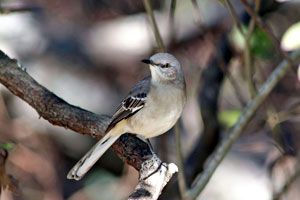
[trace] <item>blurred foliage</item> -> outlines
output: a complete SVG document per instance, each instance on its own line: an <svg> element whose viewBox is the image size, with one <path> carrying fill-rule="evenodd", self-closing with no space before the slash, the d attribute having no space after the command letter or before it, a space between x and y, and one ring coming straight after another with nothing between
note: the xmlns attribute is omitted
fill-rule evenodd
<svg viewBox="0 0 300 200"><path fill-rule="evenodd" d="M229 128L233 126L237 121L241 114L241 111L237 109L234 109L230 110L224 110L220 112L219 111L218 118L222 125L223 125L227 128Z"/></svg>
<svg viewBox="0 0 300 200"><path fill-rule="evenodd" d="M0 148L2 148L8 151L12 150L15 146L16 145L12 142L8 142L0 144Z"/></svg>
<svg viewBox="0 0 300 200"><path fill-rule="evenodd" d="M274 54L274 49L275 49L272 41L269 35L266 34L263 30L259 28L255 28L255 29L251 37L250 42L251 50L253 54L254 55L261 58L266 59L271 59Z"/></svg>
<svg viewBox="0 0 300 200"><path fill-rule="evenodd" d="M274 46L272 40L269 35L267 35L261 28L257 27L256 27L251 36L250 41L250 46L252 54L253 55L259 58L266 59L271 59L274 54ZM232 35L233 41L237 46L238 48L243 49L245 48L245 41L243 36L237 28L238 27L234 27L232 30ZM246 31L248 30L246 26L242 26L244 32L248 32Z"/></svg>

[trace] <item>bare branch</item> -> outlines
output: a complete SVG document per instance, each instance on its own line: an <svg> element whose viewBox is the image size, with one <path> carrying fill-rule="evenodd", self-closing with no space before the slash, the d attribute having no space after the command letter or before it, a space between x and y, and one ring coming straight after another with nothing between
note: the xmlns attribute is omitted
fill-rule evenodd
<svg viewBox="0 0 300 200"><path fill-rule="evenodd" d="M164 45L160 34L158 28L154 15L151 3L151 0L143 0L144 6L149 17L152 28L155 36L156 42L158 46L160 52L165 52L165 47Z"/></svg>
<svg viewBox="0 0 300 200"><path fill-rule="evenodd" d="M178 184L181 197L183 198L183 196L186 192L187 191L187 187L185 175L183 157L182 152L180 128L179 126L179 122L177 122L174 128L175 135L176 149L176 154L177 164L179 168L178 179Z"/></svg>
<svg viewBox="0 0 300 200"><path fill-rule="evenodd" d="M268 96L272 90L281 79L287 72L291 67L288 60L283 60L278 66L272 73L266 81L259 90L257 96L253 100L249 102L239 119L231 131L227 134L227 136L221 143L215 152L203 173L195 184L195 186L185 195L195 200L205 187L209 181L211 177L230 149L233 144L238 138L255 113L259 107L264 101ZM292 61L300 58L300 50L292 54L290 58Z"/></svg>
<svg viewBox="0 0 300 200"><path fill-rule="evenodd" d="M254 18L251 18L250 23L249 21L248 29L246 33L245 40L245 46L244 59L246 67L247 80L248 86L250 93L252 99L257 93L257 89L254 83L253 77L254 73L254 68L252 59L253 59L251 51L250 41L252 36L253 31L255 30L256 24ZM255 13L259 13L258 12L260 8L260 0L255 0Z"/></svg>
<svg viewBox="0 0 300 200"><path fill-rule="evenodd" d="M235 94L235 95L241 106L245 106L246 104L246 100L244 100L244 98L241 92L241 90L237 82L234 78L233 75L232 75L230 70L227 70L226 73L226 75L233 89L233 91Z"/></svg>
<svg viewBox="0 0 300 200"><path fill-rule="evenodd" d="M238 16L233 6L230 1L231 0L224 0L224 2L233 20L239 31L245 39L245 33L243 29L242 24L240 21Z"/></svg>
<svg viewBox="0 0 300 200"><path fill-rule="evenodd" d="M246 68L247 80L249 91L252 99L256 94L256 90L255 85L253 81L253 67L250 44L250 39L255 27L255 21L252 17L249 24L247 32L243 29L242 24L233 6L230 1L231 0L225 0L226 7L227 7L235 23L245 42L245 47L243 55L244 55L244 60ZM256 13L259 8L259 0L256 0Z"/></svg>
<svg viewBox="0 0 300 200"><path fill-rule="evenodd" d="M171 1L170 10L169 16L170 30L170 36L172 42L175 37L176 36L175 31L175 13L177 0L173 0Z"/></svg>
<svg viewBox="0 0 300 200"><path fill-rule="evenodd" d="M143 163L142 168L140 171L140 180L138 185L136 186L135 191L131 196L130 194L129 200L151 200L158 199L159 195L160 195L162 190L164 187L168 182L172 176L172 175L178 171L178 169L176 165L172 163L169 164L163 163L155 156L152 157L152 158L147 161Z"/></svg>
<svg viewBox="0 0 300 200"><path fill-rule="evenodd" d="M0 2L0 14L9 14L15 12L27 12L31 11L31 12L36 10L41 9L40 7L32 5L18 4L17 5L13 4L1 4Z"/></svg>

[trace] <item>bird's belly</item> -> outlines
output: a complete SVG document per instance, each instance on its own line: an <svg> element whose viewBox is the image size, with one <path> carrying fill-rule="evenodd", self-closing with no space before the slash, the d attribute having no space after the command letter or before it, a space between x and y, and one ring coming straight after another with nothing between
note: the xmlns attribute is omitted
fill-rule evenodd
<svg viewBox="0 0 300 200"><path fill-rule="evenodd" d="M146 138L149 138L157 136L162 134L168 131L176 122L178 118L177 116L176 118L165 115L166 116L151 116L154 118L147 118L148 120L141 122L141 126L143 126L143 132L137 133L138 134L142 135Z"/></svg>
<svg viewBox="0 0 300 200"><path fill-rule="evenodd" d="M146 138L154 137L162 134L166 132L171 128L172 128L180 116L182 111L182 104L181 100L173 99L169 101L168 99L164 99L160 101L156 99L148 99L148 101L142 110L136 113L130 120L128 124L130 132L136 134L141 135ZM176 104L173 102L177 100ZM178 103L179 100L179 105Z"/></svg>
<svg viewBox="0 0 300 200"><path fill-rule="evenodd" d="M135 120L129 120L135 124L129 123L133 125L130 128L133 133L144 136L145 138L149 138L157 136L162 134L168 131L176 122L180 114L177 114L177 110L173 111L172 112L159 115L154 114L157 112L147 112L147 114L140 115L136 115L134 116Z"/></svg>

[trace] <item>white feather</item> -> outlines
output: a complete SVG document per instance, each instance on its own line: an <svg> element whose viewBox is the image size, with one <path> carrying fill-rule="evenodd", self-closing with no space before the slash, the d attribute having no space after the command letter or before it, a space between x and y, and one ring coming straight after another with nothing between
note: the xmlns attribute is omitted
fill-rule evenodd
<svg viewBox="0 0 300 200"><path fill-rule="evenodd" d="M120 136L121 135L113 136L109 135L111 134L107 134L93 146L90 151L85 154L85 156L80 159L77 163L70 171L68 174L67 178L70 179L80 180L89 170L97 161L109 148Z"/></svg>

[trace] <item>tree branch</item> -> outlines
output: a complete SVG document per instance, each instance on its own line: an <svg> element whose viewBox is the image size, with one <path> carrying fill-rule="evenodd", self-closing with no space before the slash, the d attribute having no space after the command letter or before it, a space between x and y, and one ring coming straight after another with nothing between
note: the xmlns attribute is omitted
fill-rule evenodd
<svg viewBox="0 0 300 200"><path fill-rule="evenodd" d="M181 198L183 198L183 196L186 192L187 190L187 186L186 182L184 165L182 151L181 137L180 126L179 122L177 122L174 127L175 136L176 152L176 156L177 164L179 168L178 178L178 182L179 190Z"/></svg>
<svg viewBox="0 0 300 200"><path fill-rule="evenodd" d="M0 50L0 82L5 86L15 95L19 97L33 107L37 111L40 116L54 125L61 126L82 134L86 134L98 139L102 137L110 120L110 117L106 115L99 115L67 103L67 102L57 96L35 81L25 70L20 67L15 59L11 59ZM130 134L124 134L112 147L115 153L125 162L132 166L140 172L140 179L137 187L129 199L143 199L152 200L157 199L160 193L165 185L176 171L172 163L170 164L163 163L151 150L147 143ZM142 188L145 193L142 194L139 193ZM154 178L156 182L160 182L164 184L155 184ZM144 198L146 193L148 198Z"/></svg>
<svg viewBox="0 0 300 200"><path fill-rule="evenodd" d="M178 172L178 170L177 166L173 163L168 164L164 163L160 163L162 162L155 156L154 156L149 160L143 163L142 168L140 171L140 180L138 185L136 186L135 191L129 198L128 200L151 200L158 199L158 198L161 193L161 192L164 187L168 182L174 173Z"/></svg>
<svg viewBox="0 0 300 200"><path fill-rule="evenodd" d="M0 14L8 14L16 12L21 12L36 11L42 9L39 7L34 5L20 4L1 4L1 1L0 3Z"/></svg>
<svg viewBox="0 0 300 200"><path fill-rule="evenodd" d="M152 28L154 33L155 39L159 49L159 52L165 52L166 48L165 47L161 36L155 19L151 3L151 0L143 0L144 6L150 21L151 25Z"/></svg>
<svg viewBox="0 0 300 200"><path fill-rule="evenodd" d="M283 60L279 65L272 73L266 81L259 90L257 96L253 100L249 102L247 106L241 115L241 116L231 131L227 135L227 136L221 143L212 157L206 168L203 173L195 184L195 186L185 195L195 200L205 187L208 182L213 174L228 152L235 141L236 141L259 107L264 101L268 96L272 90L281 79L286 73L291 66L289 60ZM300 58L300 51L296 51L291 55L290 59L293 61Z"/></svg>

